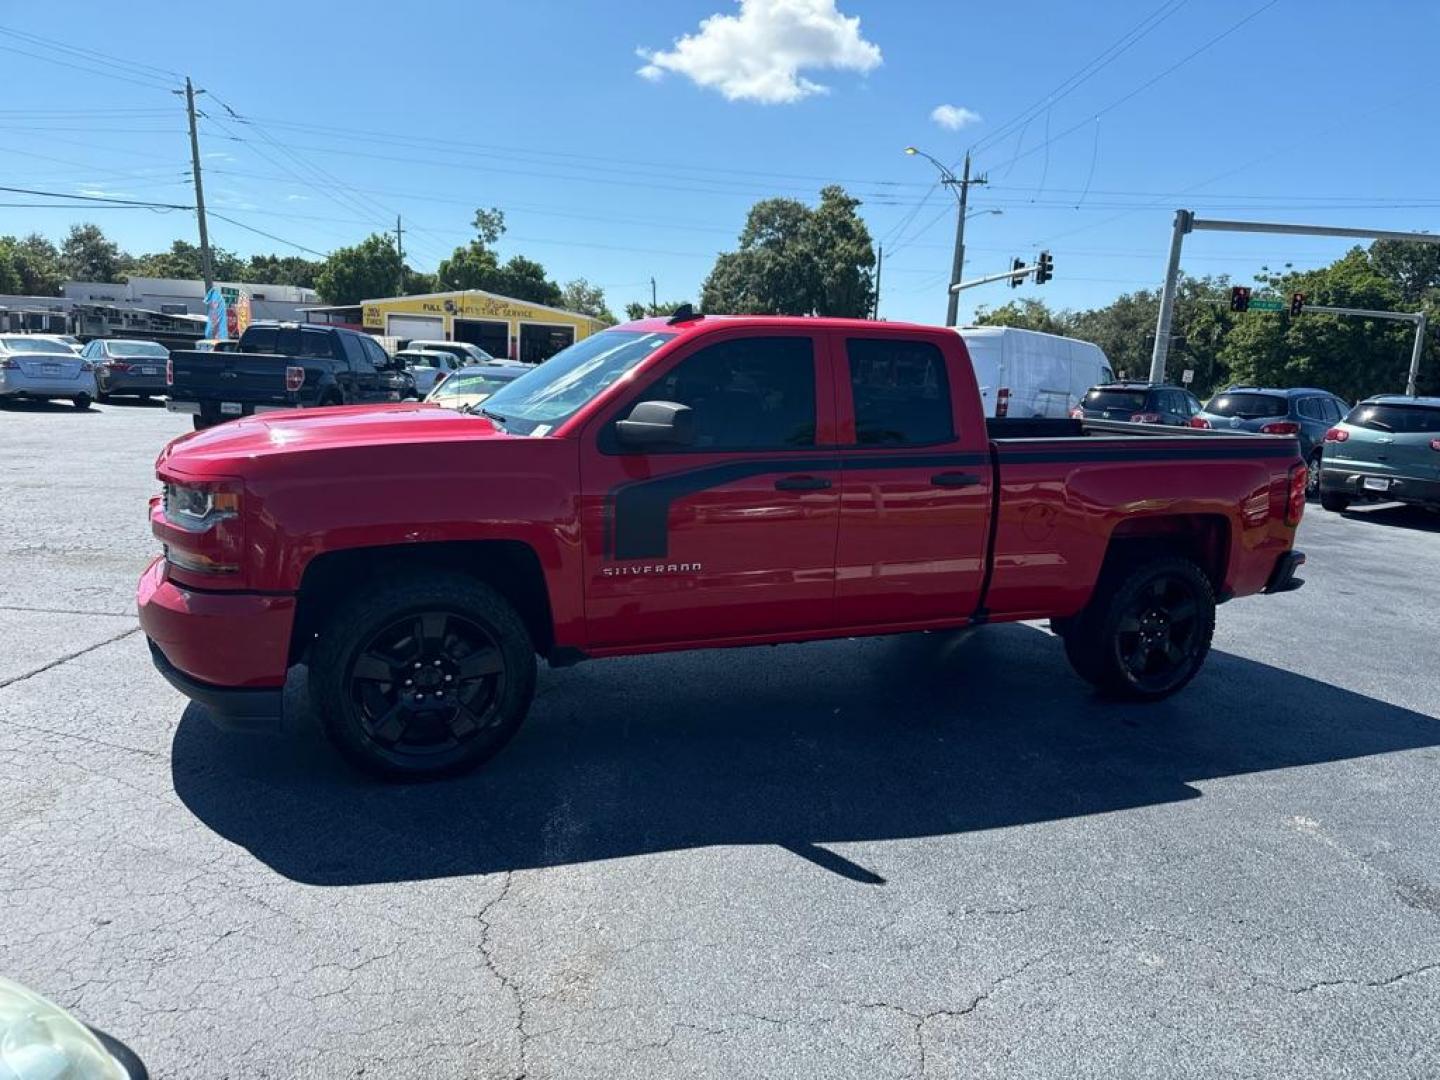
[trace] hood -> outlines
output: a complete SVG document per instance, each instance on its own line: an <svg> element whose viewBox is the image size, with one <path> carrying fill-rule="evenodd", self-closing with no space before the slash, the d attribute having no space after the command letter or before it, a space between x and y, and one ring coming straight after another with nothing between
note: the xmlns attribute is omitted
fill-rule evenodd
<svg viewBox="0 0 1440 1080"><path fill-rule="evenodd" d="M424 403L398 403L392 406L370 405L268 413L229 422L176 438L162 452L156 465L192 475L231 475L247 460L346 447L418 444L485 439L521 439L498 430L488 419Z"/></svg>

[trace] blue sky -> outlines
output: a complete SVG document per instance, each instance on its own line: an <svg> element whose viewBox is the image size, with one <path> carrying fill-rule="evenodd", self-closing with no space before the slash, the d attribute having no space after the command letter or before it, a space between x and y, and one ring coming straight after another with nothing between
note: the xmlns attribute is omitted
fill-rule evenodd
<svg viewBox="0 0 1440 1080"><path fill-rule="evenodd" d="M561 2L245 3L214 26L163 3L72 4L62 28L43 4L0 3L0 29L58 39L125 64L48 49L31 39L0 32L5 91L0 106L6 185L189 203L182 102L165 88L187 72L205 90L201 142L211 210L304 247L323 252L405 219L411 263L427 271L468 236L474 206L501 206L510 226L501 251L538 258L560 282L579 275L604 286L612 308L648 296L652 274L663 298L694 297L717 252L732 247L749 204L770 194L812 199L824 182L841 182L865 201L861 212L886 250L881 315L926 322L942 320L955 209L926 162L901 153L910 142L951 163L971 144L991 184L974 190L969 223L966 276L995 271L1048 246L1057 274L1047 286L986 286L964 294L962 321L979 305L1033 295L1058 306L1089 306L1160 280L1174 207L1223 216L1412 229L1440 228L1440 152L1430 134L1440 75L1433 66L1440 7L1396 0L1360 6L1338 0L1190 0L985 4L894 0L676 0L660 4ZM93 219L132 252L196 237L192 213L0 207L0 234L39 230L57 239L74 220ZM1263 265L1319 266L1344 250L1342 240L1202 234L1187 245L1186 270L1247 279ZM241 253L297 250L212 216L212 241ZM957 131L931 118L948 104Z"/></svg>

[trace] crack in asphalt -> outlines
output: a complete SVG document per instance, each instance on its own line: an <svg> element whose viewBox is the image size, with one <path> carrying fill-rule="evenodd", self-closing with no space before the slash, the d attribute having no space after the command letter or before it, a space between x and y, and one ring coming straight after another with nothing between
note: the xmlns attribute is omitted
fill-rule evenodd
<svg viewBox="0 0 1440 1080"><path fill-rule="evenodd" d="M0 611L7 611L29 613L64 614L91 617L126 618L132 619L136 617L133 611L116 612L80 610L76 609L26 606L20 605L0 605Z"/></svg>
<svg viewBox="0 0 1440 1080"><path fill-rule="evenodd" d="M1291 987L1278 984L1266 984L1293 995L1306 994L1320 990L1340 986L1348 986L1364 988L1385 988L1440 968L1440 962L1432 962L1409 968L1388 977L1376 979L1366 979L1344 978L1320 980L1298 987Z"/></svg>
<svg viewBox="0 0 1440 1080"><path fill-rule="evenodd" d="M86 654L140 632L140 626L135 626L96 643L63 655L36 668L4 680L0 682L0 690L8 687L60 666Z"/></svg>
<svg viewBox="0 0 1440 1080"><path fill-rule="evenodd" d="M510 974L497 967L490 945L490 937L492 926L489 913L508 897L514 878L514 871L506 871L503 884L498 894L484 905L474 916L481 925L482 929L478 946L486 967L512 996L515 1002L516 1016L515 1030L519 1039L519 1068L512 1080L524 1080L528 1075L528 1049L529 1035L526 1028L526 1003L519 983Z"/></svg>

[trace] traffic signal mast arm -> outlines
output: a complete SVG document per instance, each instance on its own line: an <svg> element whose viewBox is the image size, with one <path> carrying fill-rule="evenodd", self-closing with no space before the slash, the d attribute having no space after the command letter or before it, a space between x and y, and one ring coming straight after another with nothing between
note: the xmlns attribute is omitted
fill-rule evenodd
<svg viewBox="0 0 1440 1080"><path fill-rule="evenodd" d="M1035 264L1027 266L1017 260L1010 270L1005 271L950 285L950 291L954 294L966 289L998 281L1007 280L1013 285L1017 285L1027 276L1035 275L1037 283L1043 283L1053 276L1053 256L1048 252L1041 252Z"/></svg>

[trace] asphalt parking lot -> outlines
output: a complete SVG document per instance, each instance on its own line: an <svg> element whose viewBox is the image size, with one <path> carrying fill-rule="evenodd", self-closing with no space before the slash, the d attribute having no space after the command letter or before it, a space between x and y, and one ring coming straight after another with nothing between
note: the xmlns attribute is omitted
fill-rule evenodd
<svg viewBox="0 0 1440 1080"><path fill-rule="evenodd" d="M0 973L32 986L132 1045L158 1077L375 1077L1434 1076L1440 1073L1440 646L1440 517L1393 507L1336 516L1310 506L1299 544L1311 556L1304 590L1222 607L1215 653L1190 689L1157 707L1107 705L1071 674L1056 640L1033 626L993 627L961 641L937 635L641 658L543 672L534 712L512 747L476 777L416 787L382 787L345 771L304 726L282 741L219 734L152 670L132 613L133 582L155 550L145 517L156 451L189 423L153 405L0 409L0 892Z"/></svg>

